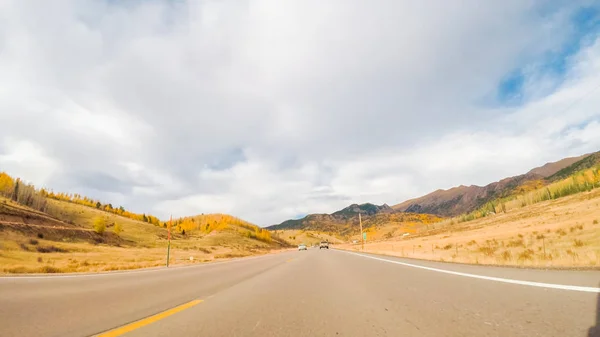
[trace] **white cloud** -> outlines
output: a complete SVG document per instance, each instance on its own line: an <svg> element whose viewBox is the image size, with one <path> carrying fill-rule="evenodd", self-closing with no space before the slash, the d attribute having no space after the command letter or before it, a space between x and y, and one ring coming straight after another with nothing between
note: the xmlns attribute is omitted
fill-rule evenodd
<svg viewBox="0 0 600 337"><path fill-rule="evenodd" d="M27 177L26 182L37 184L42 186L48 183L50 179L60 168L59 164L54 159L49 157L44 151L42 146L27 140L19 140L5 137L3 147L8 150L5 154L0 153L0 161L2 170L10 172L15 171L19 171L23 177Z"/></svg>
<svg viewBox="0 0 600 337"><path fill-rule="evenodd" d="M595 35L589 35L582 50L568 59L565 78L547 75L542 67L529 66L566 43L574 29L570 20L578 3L523 1L488 2L356 1L281 1L271 0L182 2L159 1L132 3L67 0L53 3L3 2L0 6L0 152L0 168L37 183L122 203L136 211L178 216L198 213L228 212L266 226L308 212L331 212L352 202L394 203L435 190L461 184L484 184L503 177L518 174L544 162L599 149L597 95L582 96L600 82L600 46ZM521 66L525 68L524 104L515 108L489 104L502 78Z"/></svg>

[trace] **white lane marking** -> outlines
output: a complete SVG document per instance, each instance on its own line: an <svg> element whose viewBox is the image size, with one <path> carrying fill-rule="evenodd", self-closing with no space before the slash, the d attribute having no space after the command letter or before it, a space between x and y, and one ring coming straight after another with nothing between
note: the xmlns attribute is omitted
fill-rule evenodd
<svg viewBox="0 0 600 337"><path fill-rule="evenodd" d="M204 267L229 263L252 260L260 258L265 258L271 256L276 256L279 254L266 254L257 256L236 258L229 260L198 264L199 265L177 265L169 268L163 267L142 268L142 269L125 270L106 272L77 274L55 275L40 275L22 276L16 275L0 276L0 282L5 281L14 281L32 279L49 279L72 278L93 277L126 275L173 270L180 270Z"/></svg>
<svg viewBox="0 0 600 337"><path fill-rule="evenodd" d="M452 271L448 270L429 267L385 259L357 253L340 250L337 251L362 257L385 262L416 268L432 271L461 276L492 281L514 284L531 286L545 288L585 292L600 293L600 288L593 287L577 286L535 282L511 279L479 275Z"/></svg>

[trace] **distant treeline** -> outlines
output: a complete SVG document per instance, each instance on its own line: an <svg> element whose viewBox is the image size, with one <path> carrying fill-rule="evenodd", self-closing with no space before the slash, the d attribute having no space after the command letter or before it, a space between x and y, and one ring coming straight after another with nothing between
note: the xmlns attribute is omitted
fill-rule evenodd
<svg viewBox="0 0 600 337"><path fill-rule="evenodd" d="M176 230L185 232L198 231L205 233L209 233L213 231L221 231L229 229L233 226L239 226L249 231L242 233L250 238L259 240L265 242L271 242L272 240L271 233L267 230L236 217L225 214L205 214L196 216L179 218L173 221L173 225Z"/></svg>
<svg viewBox="0 0 600 337"><path fill-rule="evenodd" d="M0 172L0 195L10 199L20 204L42 212L47 212L48 208L48 203L46 198L42 195L39 192L32 184L23 183L19 178L15 179L3 172Z"/></svg>
<svg viewBox="0 0 600 337"><path fill-rule="evenodd" d="M21 179L12 177L4 172L0 172L0 195L10 199L20 204L34 209L39 211L48 213L50 205L48 202L48 198L82 205L98 209L125 217L132 219L141 221L158 226L162 225L160 221L156 216L144 214L138 214L128 211L121 206L117 207L113 207L110 203L104 204L99 201L78 194L62 193L56 193L42 188L37 190L34 185L23 182ZM166 223L162 223L166 227Z"/></svg>

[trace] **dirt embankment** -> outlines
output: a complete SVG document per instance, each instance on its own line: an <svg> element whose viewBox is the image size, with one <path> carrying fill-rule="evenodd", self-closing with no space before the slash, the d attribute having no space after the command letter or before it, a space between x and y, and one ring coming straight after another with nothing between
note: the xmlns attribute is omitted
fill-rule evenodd
<svg viewBox="0 0 600 337"><path fill-rule="evenodd" d="M101 235L89 229L85 228L53 218L46 214L17 206L3 203L0 203L0 231L5 231L16 232L26 237L37 238L60 242L87 242L95 244L101 243L118 246L127 243L125 241L113 233L106 232Z"/></svg>

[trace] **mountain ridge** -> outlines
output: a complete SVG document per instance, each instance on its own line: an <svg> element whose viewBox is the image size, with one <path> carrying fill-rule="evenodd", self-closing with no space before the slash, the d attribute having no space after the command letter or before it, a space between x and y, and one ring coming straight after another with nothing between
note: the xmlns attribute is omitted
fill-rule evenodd
<svg viewBox="0 0 600 337"><path fill-rule="evenodd" d="M600 151L579 156L563 158L555 162L548 162L541 166L534 168L523 174L502 179L483 186L462 184L448 189L438 189L426 195L408 200L392 206L385 204L378 206L371 203L354 204L330 214L307 214L304 218L286 220L281 223L265 227L270 230L293 229L327 230L333 231L354 222L358 222L357 215L360 213L368 217L376 215L380 217L400 213L415 214L428 214L445 217L455 216L475 210L491 200L517 192L525 192L539 187L558 179L568 173L589 167L596 163L600 162Z"/></svg>
<svg viewBox="0 0 600 337"><path fill-rule="evenodd" d="M472 185L468 187L462 185L445 190L437 190L423 196L407 200L391 207L396 211L436 214L442 216L455 216L475 210L487 202L499 197L504 197L516 191L524 192L529 189L542 186L548 183L559 179L579 170L590 167L595 163L600 162L600 152L596 152L579 156L564 158L555 162L549 162L539 167L534 168L523 174L502 179L483 186Z"/></svg>
<svg viewBox="0 0 600 337"><path fill-rule="evenodd" d="M340 227L346 226L354 223L358 224L358 214L364 215L364 219L380 214L389 214L398 213L393 208L386 204L381 205L377 205L370 203L357 204L355 203L330 214L325 213L315 214L309 214L300 219L293 219L287 220L279 224L269 226L264 228L271 230L294 229L310 229L314 230L338 232Z"/></svg>

